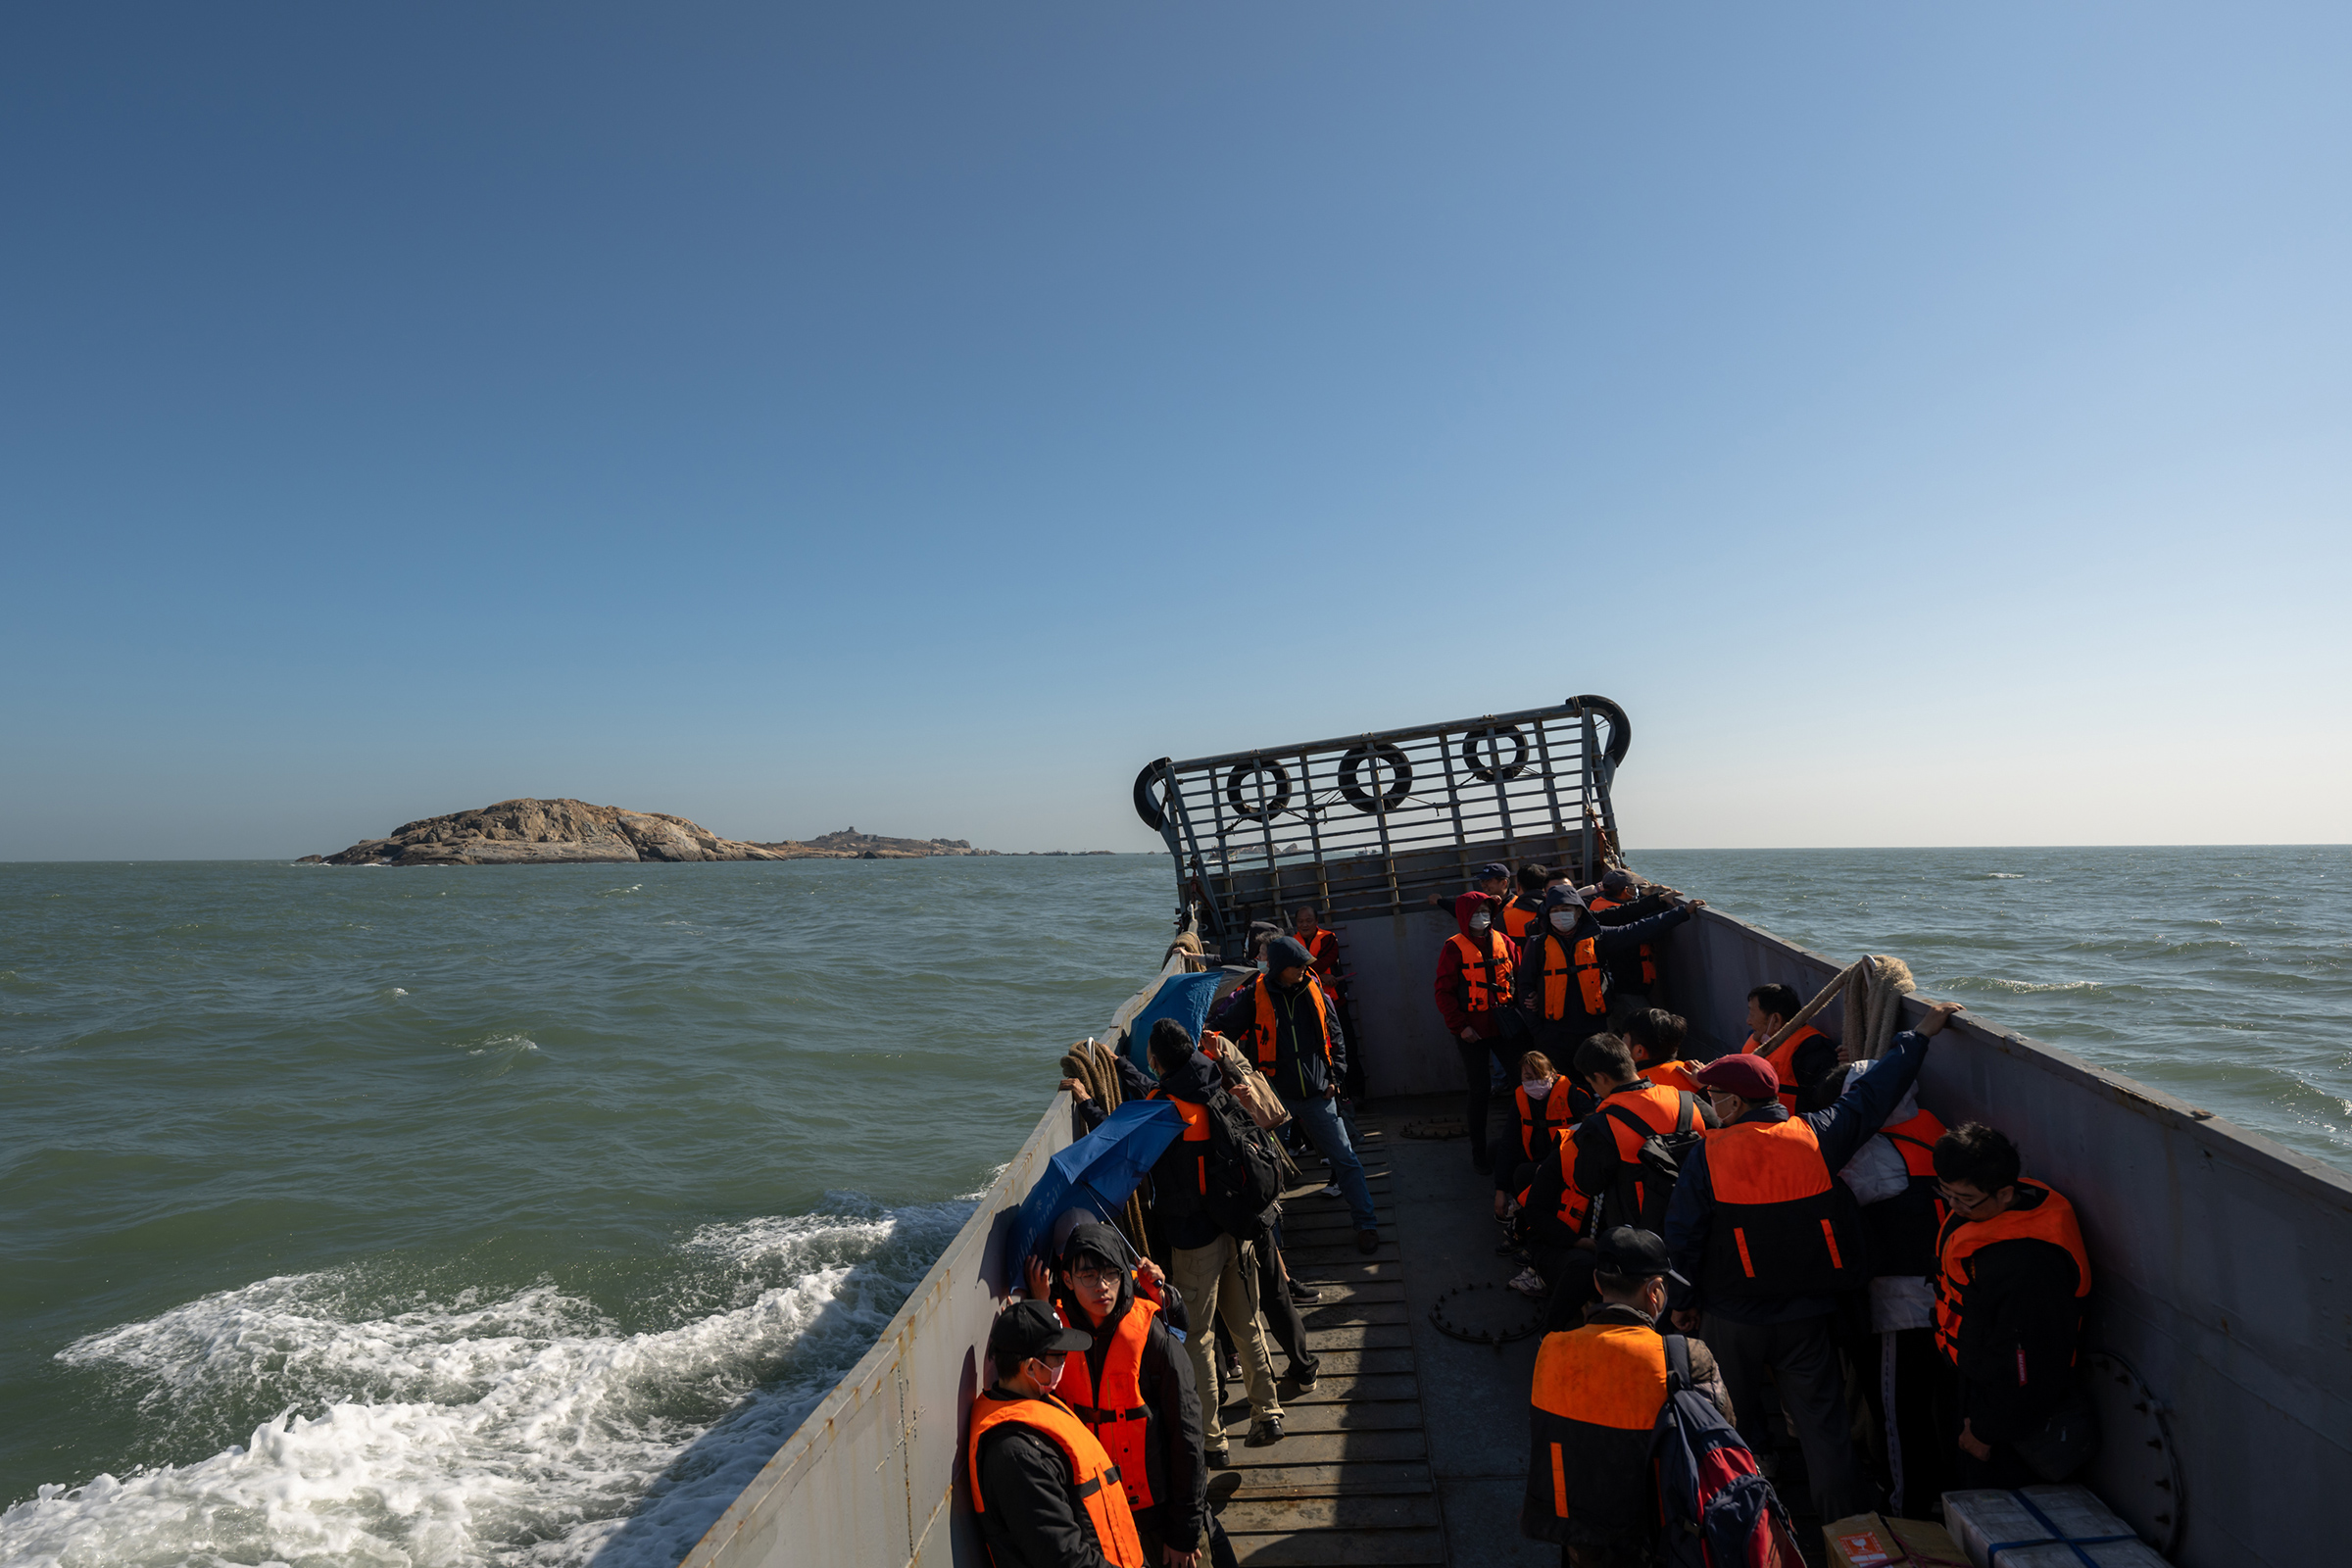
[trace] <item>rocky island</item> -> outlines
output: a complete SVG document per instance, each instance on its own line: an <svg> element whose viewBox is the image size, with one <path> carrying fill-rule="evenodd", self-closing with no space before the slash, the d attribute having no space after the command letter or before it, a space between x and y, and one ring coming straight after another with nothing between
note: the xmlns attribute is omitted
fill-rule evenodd
<svg viewBox="0 0 2352 1568"><path fill-rule="evenodd" d="M997 854L973 849L966 841L895 839L859 833L853 827L807 842L752 843L721 838L685 817L561 799L518 799L403 824L386 838L366 840L331 856L306 856L298 862L339 865L455 865L641 861L725 861L810 858L898 858Z"/></svg>

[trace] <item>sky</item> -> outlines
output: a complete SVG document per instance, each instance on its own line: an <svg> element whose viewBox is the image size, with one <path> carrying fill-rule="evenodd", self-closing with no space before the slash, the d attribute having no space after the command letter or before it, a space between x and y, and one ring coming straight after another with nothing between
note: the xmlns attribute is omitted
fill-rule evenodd
<svg viewBox="0 0 2352 1568"><path fill-rule="evenodd" d="M762 841L856 827L1015 849L1155 849L1127 800L1142 763L1535 707L1591 691L1623 704L1636 734L1614 797L1628 847L2321 842L2352 839L2352 11L2326 5L1102 4L13 7L0 28L0 859L288 857L335 850L413 818L535 794L667 811Z"/></svg>

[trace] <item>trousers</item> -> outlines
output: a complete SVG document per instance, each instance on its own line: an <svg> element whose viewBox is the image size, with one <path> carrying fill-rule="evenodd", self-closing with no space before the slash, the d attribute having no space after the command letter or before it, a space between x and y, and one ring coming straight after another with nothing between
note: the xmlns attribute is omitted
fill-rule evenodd
<svg viewBox="0 0 2352 1568"><path fill-rule="evenodd" d="M1172 1250L1170 1280L1184 1300L1192 1329L1184 1343L1201 1403L1204 1447L1215 1449L1226 1446L1219 1406L1218 1334L1220 1325L1230 1334L1243 1368L1253 1421L1282 1415L1271 1360L1258 1320L1260 1302L1251 1249L1230 1236L1221 1234L1206 1247Z"/></svg>
<svg viewBox="0 0 2352 1568"><path fill-rule="evenodd" d="M1704 1319L1704 1341L1715 1353L1736 1411L1740 1435L1758 1456L1778 1451L1777 1435L1768 1429L1762 1391L1769 1374L1803 1453L1814 1504L1823 1521L1842 1520L1869 1507L1853 1446L1833 1314L1768 1324L1746 1324L1711 1313Z"/></svg>
<svg viewBox="0 0 2352 1568"><path fill-rule="evenodd" d="M1346 1125L1333 1099L1313 1098L1295 1100L1283 1096L1283 1104L1331 1167L1333 1177L1358 1230L1377 1229L1377 1219L1367 1180L1361 1164L1353 1151Z"/></svg>

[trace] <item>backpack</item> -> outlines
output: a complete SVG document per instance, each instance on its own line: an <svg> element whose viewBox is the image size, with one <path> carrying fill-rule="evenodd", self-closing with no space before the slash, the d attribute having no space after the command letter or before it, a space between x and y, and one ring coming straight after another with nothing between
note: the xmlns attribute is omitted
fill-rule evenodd
<svg viewBox="0 0 2352 1568"><path fill-rule="evenodd" d="M1663 1236L1665 1214L1679 1178L1680 1165L1704 1139L1704 1129L1696 1125L1695 1095L1683 1090L1676 1127L1672 1133L1659 1134L1622 1105L1603 1105L1604 1112L1642 1136L1635 1169L1620 1159L1615 1182L1607 1195L1605 1226L1630 1225ZM1587 1234L1599 1234L1597 1227Z"/></svg>
<svg viewBox="0 0 2352 1568"><path fill-rule="evenodd" d="M1204 1157L1207 1188L1200 1204L1224 1232L1246 1240L1254 1237L1263 1225L1267 1211L1282 1194L1276 1161L1257 1126L1229 1093L1219 1090L1205 1103L1209 1136Z"/></svg>
<svg viewBox="0 0 2352 1568"><path fill-rule="evenodd" d="M1655 1423L1652 1459L1661 1515L1661 1555L1665 1568L1802 1568L1803 1560L1788 1527L1788 1513L1769 1481L1759 1472L1752 1452L1714 1403L1691 1380L1687 1338L1672 1333L1664 1336L1669 1370L1668 1395Z"/></svg>

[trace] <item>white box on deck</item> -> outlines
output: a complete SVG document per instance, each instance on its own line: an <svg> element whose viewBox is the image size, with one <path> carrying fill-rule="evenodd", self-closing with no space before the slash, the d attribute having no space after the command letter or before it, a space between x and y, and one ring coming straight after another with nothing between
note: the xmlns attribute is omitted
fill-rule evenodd
<svg viewBox="0 0 2352 1568"><path fill-rule="evenodd" d="M2084 1568L2085 1560L2097 1568L2166 1568L2166 1561L2084 1486L2043 1485L2015 1491L1983 1490L1946 1493L1943 1499L1946 1529L1976 1568Z"/></svg>

